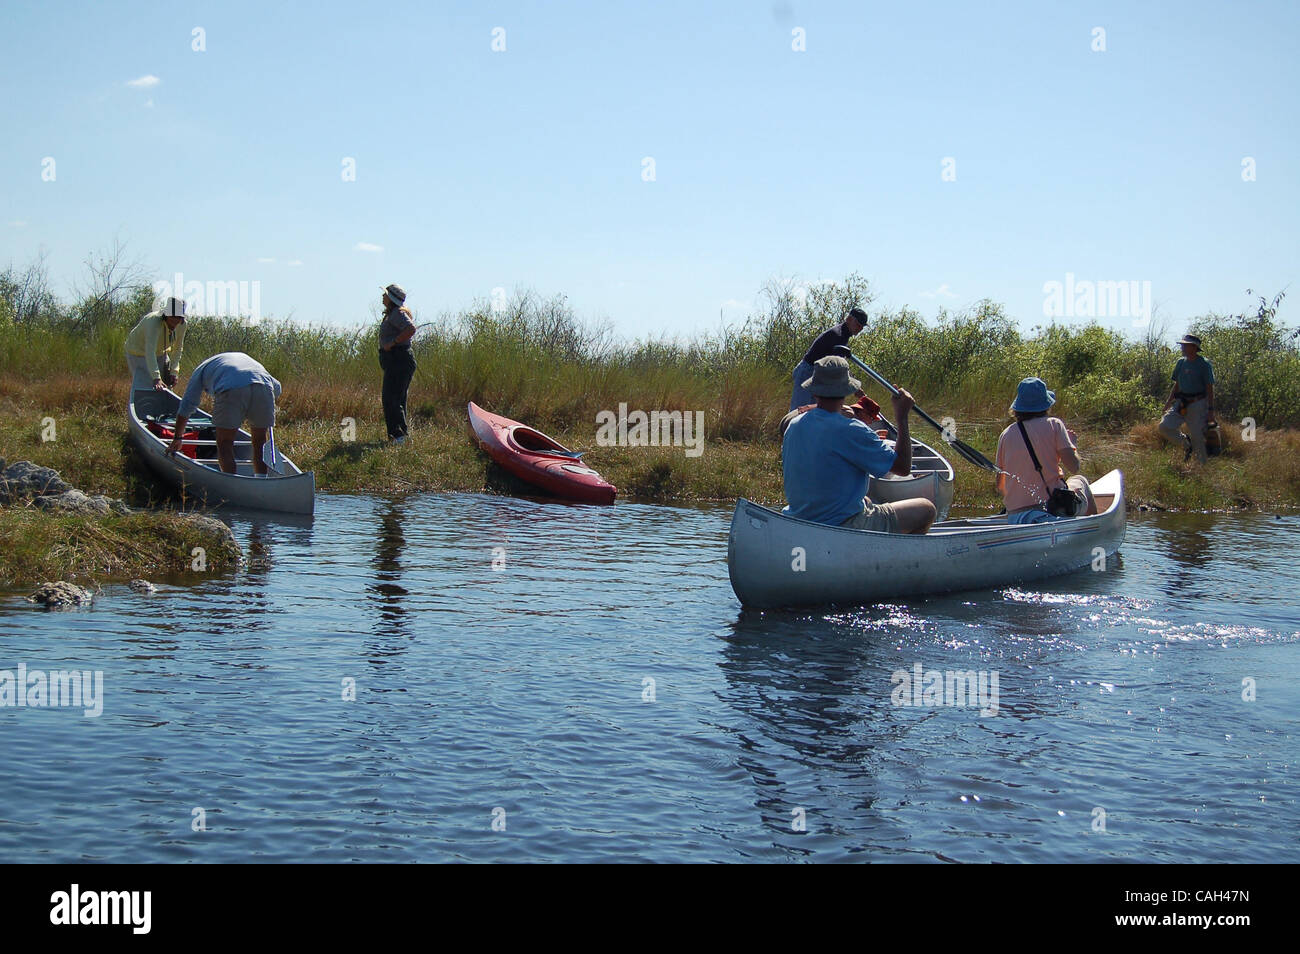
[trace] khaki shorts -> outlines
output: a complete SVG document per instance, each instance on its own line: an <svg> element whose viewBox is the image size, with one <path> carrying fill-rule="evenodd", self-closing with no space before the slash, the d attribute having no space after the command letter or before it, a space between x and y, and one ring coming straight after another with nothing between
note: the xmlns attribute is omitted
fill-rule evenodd
<svg viewBox="0 0 1300 954"><path fill-rule="evenodd" d="M864 500L864 510L846 520L840 526L846 528L891 533L899 533L898 514L893 505L888 503L878 504L869 503Z"/></svg>
<svg viewBox="0 0 1300 954"><path fill-rule="evenodd" d="M218 393L214 396L212 419L214 427L226 429L238 429L246 419L252 428L269 428L275 424L275 397L272 388L259 384L251 384Z"/></svg>

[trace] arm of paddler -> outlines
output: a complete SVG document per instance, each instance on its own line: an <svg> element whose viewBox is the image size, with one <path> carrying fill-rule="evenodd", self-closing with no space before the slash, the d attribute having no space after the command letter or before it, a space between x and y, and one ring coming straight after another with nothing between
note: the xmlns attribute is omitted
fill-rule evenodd
<svg viewBox="0 0 1300 954"><path fill-rule="evenodd" d="M909 415L915 401L907 390L899 388L892 398L892 403L895 416L897 436L895 447L896 459L890 472L900 476L909 476L911 472L912 454L912 445L910 433Z"/></svg>

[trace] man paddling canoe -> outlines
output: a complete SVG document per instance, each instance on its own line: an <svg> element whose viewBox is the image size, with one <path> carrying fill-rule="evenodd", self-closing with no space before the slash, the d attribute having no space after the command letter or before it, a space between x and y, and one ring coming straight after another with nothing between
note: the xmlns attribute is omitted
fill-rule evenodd
<svg viewBox="0 0 1300 954"><path fill-rule="evenodd" d="M262 457L268 431L274 424L276 400L281 393L281 385L258 361L241 352L225 352L208 358L194 369L177 411L173 438L166 451L170 457L180 449L188 418L197 410L204 391L213 395L212 423L215 429L220 469L226 473L236 473L234 444L239 428L245 420L249 420L252 443L252 466L255 474L265 476L268 468Z"/></svg>
<svg viewBox="0 0 1300 954"><path fill-rule="evenodd" d="M792 412L801 406L813 403L814 398L803 384L813 374L813 367L817 361L834 353L840 348L846 348L850 339L862 331L867 321L867 313L862 309L854 306L844 320L818 336L792 372L792 392L789 408Z"/></svg>
<svg viewBox="0 0 1300 954"><path fill-rule="evenodd" d="M911 475L911 444L908 415L914 403L910 393L901 389L892 397L898 435L895 450L890 450L870 426L841 414L845 397L860 389L860 383L849 376L849 364L844 358L834 355L816 361L811 377L800 383L816 400L816 407L791 421L782 443L783 474L788 505L784 512L801 519L849 528L895 533L925 533L936 518L936 508L930 500L919 498L881 504L872 503L866 494L868 476L881 477L888 473L904 476Z"/></svg>

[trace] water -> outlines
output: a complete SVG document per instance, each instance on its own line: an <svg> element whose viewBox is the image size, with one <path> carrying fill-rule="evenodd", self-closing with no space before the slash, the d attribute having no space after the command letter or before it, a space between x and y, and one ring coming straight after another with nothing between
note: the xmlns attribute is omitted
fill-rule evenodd
<svg viewBox="0 0 1300 954"><path fill-rule="evenodd" d="M320 498L315 522L231 521L252 560L239 574L139 597L120 585L106 588L92 609L51 614L0 595L0 665L104 671L104 714L92 719L73 709L0 709L0 856L9 861L488 860L1300 861L1297 767L1300 702L1300 572L1290 554L1300 517L1134 515L1119 567L1027 587L835 612L742 613L726 581L725 546L730 509L632 505L598 508L475 495ZM975 708L893 706L891 673L922 668L996 671L1000 679L999 714L983 718ZM355 679L356 701L342 701L344 679ZM1255 679L1255 701L1243 701L1243 679ZM191 830L200 808L207 831Z"/></svg>

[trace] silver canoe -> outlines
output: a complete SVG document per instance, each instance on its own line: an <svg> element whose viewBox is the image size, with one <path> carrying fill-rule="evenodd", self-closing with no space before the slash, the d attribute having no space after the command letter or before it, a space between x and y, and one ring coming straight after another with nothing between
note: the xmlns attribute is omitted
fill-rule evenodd
<svg viewBox="0 0 1300 954"><path fill-rule="evenodd" d="M198 461L178 453L174 458L166 455L167 442L148 430L145 417L173 416L180 405L180 397L171 391L134 390L128 404L128 419L131 440L149 467L164 480L176 486L185 495L212 505L223 503L236 507L302 514L314 513L315 474L304 473L288 458L278 453L277 464L283 475L270 471L265 478L253 476L251 435L243 430L238 431L235 450L237 472L230 475L219 470L214 442L198 442Z"/></svg>
<svg viewBox="0 0 1300 954"><path fill-rule="evenodd" d="M911 473L907 476L888 475L882 478L870 477L867 494L876 503L892 502L919 497L929 499L936 507L938 520L945 520L954 498L954 472L951 464L930 446L913 439Z"/></svg>
<svg viewBox="0 0 1300 954"><path fill-rule="evenodd" d="M1095 566L1106 566L1122 544L1126 526L1123 474L1115 469L1092 484L1099 514L1031 525L1007 525L1003 516L938 522L927 535L899 535L834 527L796 519L743 499L738 501L729 533L728 569L734 592L743 606L757 608L870 603L902 597L1013 585Z"/></svg>

